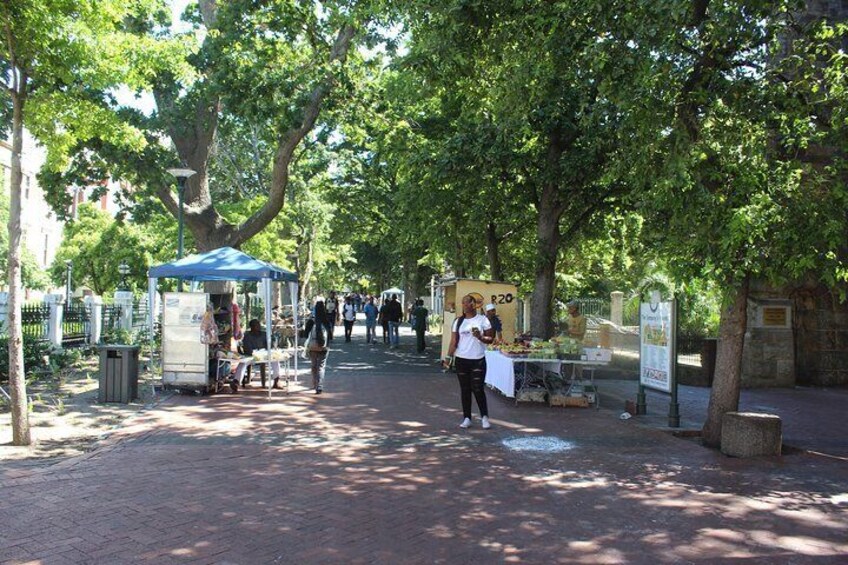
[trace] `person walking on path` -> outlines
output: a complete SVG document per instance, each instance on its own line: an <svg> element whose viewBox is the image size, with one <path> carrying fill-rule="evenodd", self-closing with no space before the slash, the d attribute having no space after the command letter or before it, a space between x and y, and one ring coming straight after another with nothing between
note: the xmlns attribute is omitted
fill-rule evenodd
<svg viewBox="0 0 848 565"><path fill-rule="evenodd" d="M420 299L415 302L416 306L412 313L413 327L416 333L416 346L417 352L422 353L425 349L425 334L428 324L428 311L424 306L423 300Z"/></svg>
<svg viewBox="0 0 848 565"><path fill-rule="evenodd" d="M376 325L378 314L378 310L374 303L373 297L370 297L364 307L366 330L366 343L371 344L376 342Z"/></svg>
<svg viewBox="0 0 848 565"><path fill-rule="evenodd" d="M322 394L328 352L325 320L329 317L323 300L317 300L315 306L313 318L308 319L300 337L307 338L306 347L311 363L312 384L316 394Z"/></svg>
<svg viewBox="0 0 848 565"><path fill-rule="evenodd" d="M325 304L326 314L326 319L324 323L326 332L327 342L332 342L334 329L335 325L339 319L340 316L339 311L339 302L334 291L331 291Z"/></svg>
<svg viewBox="0 0 848 565"><path fill-rule="evenodd" d="M384 345L389 343L389 325L388 321L389 311L389 303L384 299L382 304L379 310L379 316L378 321L382 327L382 331L383 343Z"/></svg>
<svg viewBox="0 0 848 565"><path fill-rule="evenodd" d="M389 337L392 349L399 347L399 329L403 319L403 308L399 302L396 294L393 294L387 305L387 312L389 332Z"/></svg>
<svg viewBox="0 0 848 565"><path fill-rule="evenodd" d="M443 363L447 368L454 362L457 375L460 384L463 419L459 427L468 428L472 423L472 394L476 399L484 429L490 428L485 390L486 363L485 358L485 346L494 342L494 331L488 318L477 313L476 300L470 294L462 298L462 316L458 316L452 325L452 334L447 356Z"/></svg>
<svg viewBox="0 0 848 565"><path fill-rule="evenodd" d="M345 333L345 342L351 342L352 331L356 320L356 310L352 299L349 295L345 300L342 313Z"/></svg>

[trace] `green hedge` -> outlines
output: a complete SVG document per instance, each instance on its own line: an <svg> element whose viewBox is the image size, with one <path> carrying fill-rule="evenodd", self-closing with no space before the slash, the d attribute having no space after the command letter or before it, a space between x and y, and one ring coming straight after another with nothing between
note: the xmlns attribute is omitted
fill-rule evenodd
<svg viewBox="0 0 848 565"><path fill-rule="evenodd" d="M44 358L49 354L51 347L49 342L37 340L29 340L24 338L24 358L25 370L29 374L38 369L49 367ZM0 339L0 382L8 382L9 366L9 358L8 337L3 335Z"/></svg>

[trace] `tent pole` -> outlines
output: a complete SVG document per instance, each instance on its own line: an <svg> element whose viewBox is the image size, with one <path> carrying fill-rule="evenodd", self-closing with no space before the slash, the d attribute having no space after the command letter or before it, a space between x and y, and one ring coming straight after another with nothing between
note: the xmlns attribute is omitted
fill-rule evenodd
<svg viewBox="0 0 848 565"><path fill-rule="evenodd" d="M152 370L153 364L155 341L155 316L156 294L158 278L148 277L148 327L149 333L150 361L149 366Z"/></svg>
<svg viewBox="0 0 848 565"><path fill-rule="evenodd" d="M263 277L262 281L263 291L263 298L266 329L266 350L268 351L269 357L266 369L266 372L270 372L271 367L270 360L270 354L272 343L271 299L272 290L271 279L267 277ZM269 401L272 396L273 383L269 382L268 395ZM270 379L271 375L266 376Z"/></svg>
<svg viewBox="0 0 848 565"><path fill-rule="evenodd" d="M294 345L294 367L295 381L298 377L298 358L299 340L298 321L299 289L299 282L290 282L289 287L291 298L293 313L294 337L293 341Z"/></svg>

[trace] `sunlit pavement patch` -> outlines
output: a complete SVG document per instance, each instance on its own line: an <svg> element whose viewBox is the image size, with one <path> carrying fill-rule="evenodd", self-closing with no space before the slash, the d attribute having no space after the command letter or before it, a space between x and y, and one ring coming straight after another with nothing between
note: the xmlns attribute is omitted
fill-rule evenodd
<svg viewBox="0 0 848 565"><path fill-rule="evenodd" d="M575 442L568 441L552 436L542 436L540 437L520 437L506 438L502 440L502 444L509 450L521 452L555 453L568 451L577 447Z"/></svg>

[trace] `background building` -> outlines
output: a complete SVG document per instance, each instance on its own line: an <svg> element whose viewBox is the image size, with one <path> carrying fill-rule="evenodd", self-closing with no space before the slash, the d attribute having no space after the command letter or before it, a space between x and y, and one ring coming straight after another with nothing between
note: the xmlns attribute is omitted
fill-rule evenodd
<svg viewBox="0 0 848 565"><path fill-rule="evenodd" d="M41 268L47 268L53 261L61 241L63 232L63 222L59 221L44 198L44 193L38 183L36 176L45 160L44 150L37 145L31 135L25 131L21 158L23 175L21 188L22 224L22 242L34 257ZM3 185L7 199L11 182L11 164L12 150L10 141L0 140L0 167L2 167Z"/></svg>

